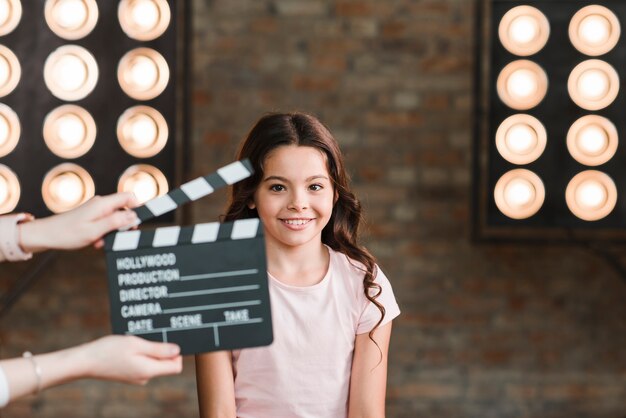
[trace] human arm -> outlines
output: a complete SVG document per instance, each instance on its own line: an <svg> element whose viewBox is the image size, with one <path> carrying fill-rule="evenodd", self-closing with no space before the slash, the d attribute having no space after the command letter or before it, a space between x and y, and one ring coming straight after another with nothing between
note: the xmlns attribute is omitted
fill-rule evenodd
<svg viewBox="0 0 626 418"><path fill-rule="evenodd" d="M391 321L375 330L373 337L379 347L371 341L368 333L360 334L356 336L350 383L348 418L380 418L385 417L385 403L388 351L392 326Z"/></svg>
<svg viewBox="0 0 626 418"><path fill-rule="evenodd" d="M36 392L37 388L44 389L79 379L90 378L136 384L144 384L153 377L180 373L182 369L182 358L179 353L180 349L176 344L151 342L135 336L122 336L116 335L103 337L94 341L66 349L35 356L31 359L25 358L17 358L0 361L0 365L6 377L9 389L10 401ZM36 373L35 365L40 369L40 378Z"/></svg>
<svg viewBox="0 0 626 418"><path fill-rule="evenodd" d="M197 386L200 414L200 418L236 418L236 411L234 385L234 378L230 351L215 352L200 354L196 355L196 374Z"/></svg>
<svg viewBox="0 0 626 418"><path fill-rule="evenodd" d="M96 196L84 204L70 211L44 218L38 219L18 225L20 245L25 252L38 252L50 249L77 249L91 244L102 246L101 237L107 233L125 226L132 225L137 219L134 211L120 211L124 207L136 207L137 203L133 193L117 193L105 196Z"/></svg>

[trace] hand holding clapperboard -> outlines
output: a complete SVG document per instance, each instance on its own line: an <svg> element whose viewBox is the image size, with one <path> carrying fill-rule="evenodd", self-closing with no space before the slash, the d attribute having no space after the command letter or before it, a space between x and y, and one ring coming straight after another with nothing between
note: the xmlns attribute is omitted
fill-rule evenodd
<svg viewBox="0 0 626 418"><path fill-rule="evenodd" d="M133 334L150 340L178 343L183 354L268 345L273 340L263 228L258 218L224 223L208 223L185 227L174 226L147 230L135 230L112 233L105 239L112 326L113 334ZM140 223L173 210L182 204L204 197L217 189L237 182L250 176L253 170L248 160L232 163L207 176L201 177L187 183L165 195L154 199L135 209Z"/></svg>

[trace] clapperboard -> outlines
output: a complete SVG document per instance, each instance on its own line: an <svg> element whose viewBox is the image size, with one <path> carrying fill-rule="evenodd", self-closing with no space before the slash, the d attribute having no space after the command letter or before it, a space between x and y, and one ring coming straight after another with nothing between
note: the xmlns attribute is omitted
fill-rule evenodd
<svg viewBox="0 0 626 418"><path fill-rule="evenodd" d="M105 239L112 327L114 333L138 335L150 340L179 343L184 354L268 345L273 341L263 229L258 218L223 223L214 222L185 227L174 226L147 230L134 230L111 233ZM237 182L250 176L253 170L249 162L245 160L230 164L207 176L198 178L135 209L140 223L175 209L182 204L204 197L217 189Z"/></svg>

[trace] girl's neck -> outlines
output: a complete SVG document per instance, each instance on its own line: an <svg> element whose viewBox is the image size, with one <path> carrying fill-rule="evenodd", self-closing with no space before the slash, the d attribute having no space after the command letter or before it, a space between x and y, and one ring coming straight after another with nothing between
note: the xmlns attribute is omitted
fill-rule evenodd
<svg viewBox="0 0 626 418"><path fill-rule="evenodd" d="M267 243L267 248L268 270L272 276L283 283L295 286L310 286L319 283L323 278L328 270L329 262L329 253L327 247L322 244L321 241L314 241L304 245L300 245L295 247L285 246L278 243Z"/></svg>

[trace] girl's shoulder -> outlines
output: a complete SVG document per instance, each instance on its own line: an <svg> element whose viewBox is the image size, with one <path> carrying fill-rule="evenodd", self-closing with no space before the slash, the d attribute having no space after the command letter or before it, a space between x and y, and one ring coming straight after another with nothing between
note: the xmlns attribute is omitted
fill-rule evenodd
<svg viewBox="0 0 626 418"><path fill-rule="evenodd" d="M333 249L329 247L329 252L331 256L331 267L346 275L357 276L362 280L367 270L366 266L362 263L350 257L344 253ZM377 263L374 266L374 275L376 279L380 273L381 275L382 273Z"/></svg>

